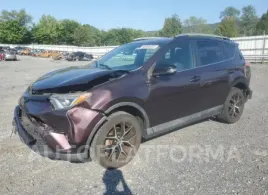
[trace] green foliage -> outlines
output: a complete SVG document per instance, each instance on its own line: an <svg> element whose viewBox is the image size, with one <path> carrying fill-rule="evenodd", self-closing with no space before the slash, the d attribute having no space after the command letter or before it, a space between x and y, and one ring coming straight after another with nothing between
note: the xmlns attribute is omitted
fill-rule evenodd
<svg viewBox="0 0 268 195"><path fill-rule="evenodd" d="M70 44L70 45L74 44L74 33L76 29L80 27L80 23L77 22L73 20L64 19L64 20L59 21L60 25L62 25L63 31L62 29L62 33L60 37L60 41L58 41L62 44Z"/></svg>
<svg viewBox="0 0 268 195"><path fill-rule="evenodd" d="M142 37L156 37L160 36L159 33L159 31L148 31L146 32L142 31Z"/></svg>
<svg viewBox="0 0 268 195"><path fill-rule="evenodd" d="M29 25L32 21L32 17L26 13L27 12L23 9L22 9L19 11L13 10L9 12L10 11L4 10L2 10L0 17L0 21L5 22L12 21L16 21L18 22L20 26L25 26Z"/></svg>
<svg viewBox="0 0 268 195"><path fill-rule="evenodd" d="M38 43L49 44L59 44L62 39L62 38L64 31L63 25L60 23L53 17L49 15L43 15L40 20L38 24L33 28L33 35L34 41Z"/></svg>
<svg viewBox="0 0 268 195"><path fill-rule="evenodd" d="M131 41L136 38L144 36L142 31L128 28L118 28L116 29L112 29L105 33L103 39L104 37L103 41L104 45L117 45L127 43Z"/></svg>
<svg viewBox="0 0 268 195"><path fill-rule="evenodd" d="M267 36L268 32L268 10L266 13L262 15L262 16L258 22L256 26L256 34L259 35L263 35L265 33Z"/></svg>
<svg viewBox="0 0 268 195"><path fill-rule="evenodd" d="M25 10L21 9L23 10L17 11L13 10L9 12L5 10L2 11L0 17L0 42L3 43L30 43L31 41L31 34L29 26L32 20L32 17L25 12Z"/></svg>
<svg viewBox="0 0 268 195"><path fill-rule="evenodd" d="M184 25L183 32L186 33L199 33L212 34L213 32L212 28L207 24L206 20L202 18L198 18L194 16L191 16L191 17L187 19L184 21Z"/></svg>
<svg viewBox="0 0 268 195"><path fill-rule="evenodd" d="M74 43L75 45L86 46L97 46L101 45L101 32L96 28L92 26L88 25L80 25L79 27L74 30L73 39L74 39Z"/></svg>
<svg viewBox="0 0 268 195"><path fill-rule="evenodd" d="M234 18L226 18L222 20L222 21L217 28L215 32L215 34L216 34L227 37L235 37L239 34L238 33L236 22L236 19Z"/></svg>
<svg viewBox="0 0 268 195"><path fill-rule="evenodd" d="M227 7L220 13L220 19L231 18L239 19L238 18L240 14L240 11L237 9L231 6Z"/></svg>
<svg viewBox="0 0 268 195"><path fill-rule="evenodd" d="M21 26L19 22L20 21L13 20L9 20L11 21L1 22L0 23L0 27L1 25L0 32L0 42L3 43L22 43L29 39L29 33L28 29L24 26Z"/></svg>
<svg viewBox="0 0 268 195"><path fill-rule="evenodd" d="M169 37L173 37L177 35L182 33L182 25L179 17L177 16L179 15L174 14L173 16L165 19L163 28L159 31L159 35L162 36Z"/></svg>
<svg viewBox="0 0 268 195"><path fill-rule="evenodd" d="M258 19L255 8L251 5L249 5L242 8L242 14L240 18L240 26L241 34L243 34L245 36L250 36L254 35L254 34L256 30L256 26Z"/></svg>

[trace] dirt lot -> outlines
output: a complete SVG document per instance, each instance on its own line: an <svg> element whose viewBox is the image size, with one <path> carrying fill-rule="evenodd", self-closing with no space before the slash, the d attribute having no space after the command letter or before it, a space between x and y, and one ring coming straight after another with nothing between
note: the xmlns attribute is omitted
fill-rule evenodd
<svg viewBox="0 0 268 195"><path fill-rule="evenodd" d="M30 151L19 139L17 135L10 137L12 125L13 110L20 96L30 83L46 72L71 65L85 64L89 62L55 62L49 59L41 59L26 57L20 57L20 61L14 62L0 62L0 95L1 101L0 124L0 194L98 194L118 192L129 194L232 194L268 194L268 84L268 65L262 65L258 64L252 65L252 79L251 86L254 92L253 97L246 105L244 113L240 121L233 125L228 125L209 120L179 130L143 143L137 157L128 165L119 170L107 171L95 163L71 163L63 161L54 161L46 159Z"/></svg>

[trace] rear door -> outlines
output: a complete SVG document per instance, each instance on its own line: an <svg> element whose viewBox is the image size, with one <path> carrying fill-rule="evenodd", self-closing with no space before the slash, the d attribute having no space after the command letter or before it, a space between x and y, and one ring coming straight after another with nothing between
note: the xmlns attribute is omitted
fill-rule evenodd
<svg viewBox="0 0 268 195"><path fill-rule="evenodd" d="M231 60L228 60L225 56L224 52L224 48L222 42L212 39L202 39L198 38L198 39L193 40L193 44L197 61L196 67L197 65L196 71L197 75L201 78L200 83L200 94L199 92L200 97L201 109L204 110L218 106L224 103L229 91L228 68L226 68L232 64Z"/></svg>

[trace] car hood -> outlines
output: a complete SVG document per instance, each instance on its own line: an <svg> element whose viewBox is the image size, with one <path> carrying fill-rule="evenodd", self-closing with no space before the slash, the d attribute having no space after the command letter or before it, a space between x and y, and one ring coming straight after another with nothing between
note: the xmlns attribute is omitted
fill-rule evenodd
<svg viewBox="0 0 268 195"><path fill-rule="evenodd" d="M57 93L67 93L81 91L85 91L90 89L97 85L101 84L122 76L118 71L95 68L93 68L86 66L88 67L71 67L58 70L48 73L41 77L37 80L30 86L28 90L33 94Z"/></svg>

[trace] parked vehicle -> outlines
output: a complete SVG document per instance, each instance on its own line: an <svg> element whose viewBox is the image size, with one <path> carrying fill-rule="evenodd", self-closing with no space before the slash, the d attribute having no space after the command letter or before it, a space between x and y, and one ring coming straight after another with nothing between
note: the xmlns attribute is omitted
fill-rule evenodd
<svg viewBox="0 0 268 195"><path fill-rule="evenodd" d="M31 51L31 49L27 48L20 50L18 52L19 55L30 55Z"/></svg>
<svg viewBox="0 0 268 195"><path fill-rule="evenodd" d="M79 52L74 52L70 54L69 55L66 59L68 61L86 61L91 60L93 59L93 55L92 54L88 54L83 52L81 52L77 51Z"/></svg>
<svg viewBox="0 0 268 195"><path fill-rule="evenodd" d="M2 46L1 45L0 50L9 50L11 48L8 46Z"/></svg>
<svg viewBox="0 0 268 195"><path fill-rule="evenodd" d="M4 51L0 49L0 60L4 60Z"/></svg>
<svg viewBox="0 0 268 195"><path fill-rule="evenodd" d="M53 60L60 60L64 58L64 55L62 53L58 53L52 56Z"/></svg>
<svg viewBox="0 0 268 195"><path fill-rule="evenodd" d="M4 53L4 60L7 60L5 61L10 60L16 61L17 59L16 52L12 50L6 50Z"/></svg>
<svg viewBox="0 0 268 195"><path fill-rule="evenodd" d="M24 50L26 48L24 47L14 47L13 50L14 50L16 54L20 54L19 53L20 50Z"/></svg>
<svg viewBox="0 0 268 195"><path fill-rule="evenodd" d="M14 112L14 118L16 129L26 144L33 146L40 139L44 141L54 153L58 153L63 160L69 153L73 154L69 160L91 158L105 167L112 168L118 168L128 163L135 155L141 143L142 138L146 139L163 134L192 123L211 117L217 117L220 121L231 124L239 120L243 112L245 102L252 97L252 92L249 87L251 72L250 66L245 60L237 45L228 38L204 35L189 35L185 34L171 38L151 39L132 42L121 46L111 51L88 66L82 67L74 67L63 69L46 74L30 85L21 98ZM135 55L131 62L124 54L129 56L131 49ZM34 131L30 130L28 123L33 127Z"/></svg>

